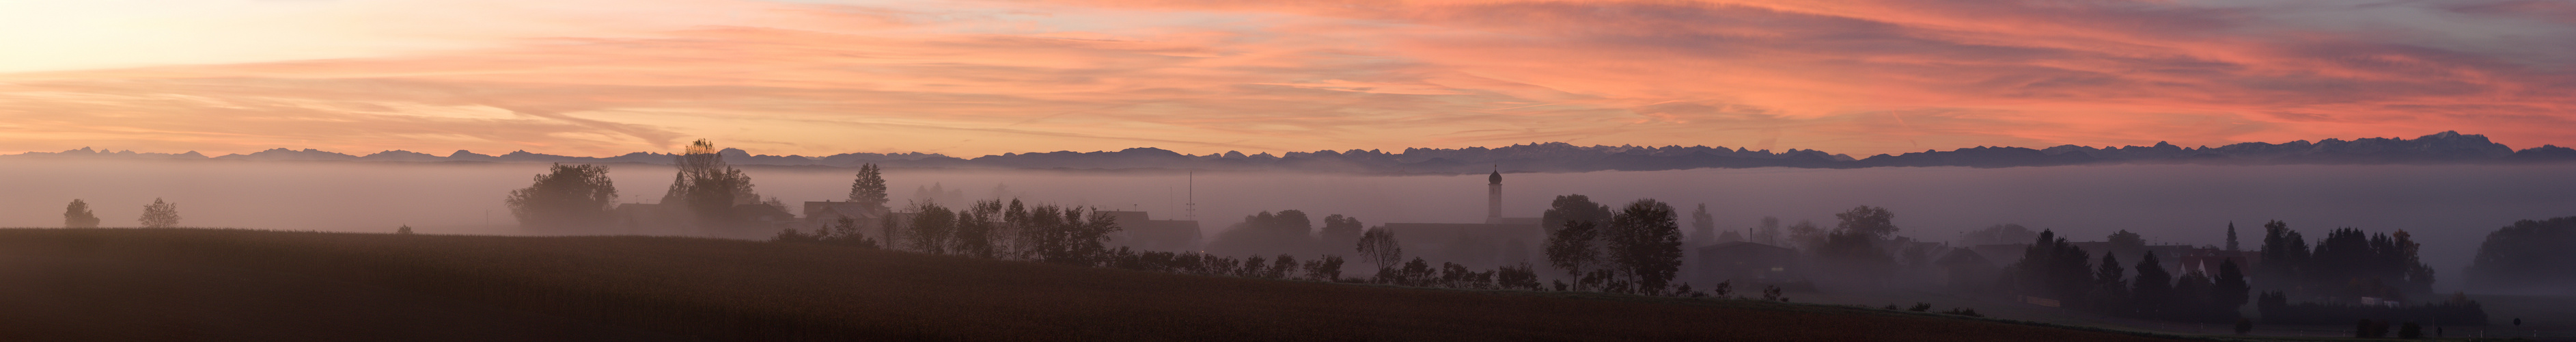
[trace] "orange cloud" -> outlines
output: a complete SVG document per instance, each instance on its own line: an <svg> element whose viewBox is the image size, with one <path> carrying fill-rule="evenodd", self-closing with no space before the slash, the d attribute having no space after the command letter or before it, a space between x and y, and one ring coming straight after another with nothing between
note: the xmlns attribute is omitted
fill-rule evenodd
<svg viewBox="0 0 2576 342"><path fill-rule="evenodd" d="M659 4L668 8L719 8L748 15L618 31L614 34L531 35L490 41L487 46L380 56L49 71L0 74L3 150L59 150L87 146L154 151L248 152L273 147L311 147L357 153L386 149L508 151L595 155L666 149L699 136L764 153L928 151L967 155L1155 146L1190 153L1380 149L1557 141L1592 144L1757 146L1871 154L1992 145L2220 144L2239 141L2418 135L2443 129L2487 134L2516 147L2575 143L2576 77L2565 59L2540 58L2576 50L2448 44L2406 36L2439 36L2440 26L2372 32L2279 18L2346 9L2199 7L2163 2L1818 1L1744 2L1605 1L1235 2L1175 1L958 2L895 8L701 0ZM2518 20L2507 25L2555 38L2576 37L2576 26L2564 21ZM2452 6L2395 12L2503 17L2487 7Z"/></svg>

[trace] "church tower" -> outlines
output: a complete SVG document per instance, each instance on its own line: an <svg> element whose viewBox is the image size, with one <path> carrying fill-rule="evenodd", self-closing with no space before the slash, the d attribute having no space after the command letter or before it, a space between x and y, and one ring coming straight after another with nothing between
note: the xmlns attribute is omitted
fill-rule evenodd
<svg viewBox="0 0 2576 342"><path fill-rule="evenodd" d="M1496 170L1489 175L1489 211L1487 219L1489 223L1501 219L1502 193L1502 177L1497 166Z"/></svg>

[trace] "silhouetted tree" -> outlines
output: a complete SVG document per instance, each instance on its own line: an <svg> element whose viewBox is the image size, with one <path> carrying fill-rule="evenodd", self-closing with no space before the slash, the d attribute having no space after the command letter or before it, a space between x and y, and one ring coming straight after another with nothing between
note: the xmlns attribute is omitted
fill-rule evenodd
<svg viewBox="0 0 2576 342"><path fill-rule="evenodd" d="M414 234L413 229L407 225L400 225L395 233L395 234L400 235L410 235Z"/></svg>
<svg viewBox="0 0 2576 342"><path fill-rule="evenodd" d="M2489 233L2481 244L2466 271L2466 284L2469 288L2501 292L2518 292L2535 291L2561 295L2576 295L2576 253L2569 253L2567 247L2576 246L2576 217L2559 217L2542 220L2520 220Z"/></svg>
<svg viewBox="0 0 2576 342"><path fill-rule="evenodd" d="M995 258L1000 256L999 246L1006 244L1002 242L1007 235L998 234L1004 224L1003 205L998 199L975 201L970 207L955 213L956 219L954 223L953 248L958 254L976 258Z"/></svg>
<svg viewBox="0 0 2576 342"><path fill-rule="evenodd" d="M861 203L880 210L886 209L889 201L888 192L888 186L879 167L872 163L862 164L856 175L847 201Z"/></svg>
<svg viewBox="0 0 2576 342"><path fill-rule="evenodd" d="M2113 253L2127 255L2134 255L2145 250L2146 244L2143 238L2140 234L2135 233L2124 230L2118 230L2106 237L2106 253Z"/></svg>
<svg viewBox="0 0 2576 342"><path fill-rule="evenodd" d="M615 220L613 211L618 195L607 167L598 165L566 165L558 163L550 166L549 173L534 176L532 186L511 191L504 202L524 229L560 229L604 226Z"/></svg>
<svg viewBox="0 0 2576 342"><path fill-rule="evenodd" d="M1266 269L1269 265L1264 257L1257 255L1253 255L1244 259L1243 266L1235 276L1242 277L1259 277L1266 274Z"/></svg>
<svg viewBox="0 0 2576 342"><path fill-rule="evenodd" d="M1295 270L1298 265L1297 261L1290 255L1283 254L1276 256L1273 260L1273 265L1268 269L1268 273L1264 277L1272 279L1285 279L1290 276L1291 272Z"/></svg>
<svg viewBox="0 0 2576 342"><path fill-rule="evenodd" d="M141 226L147 228L169 228L178 226L181 218L175 208L175 204L165 202L160 198L156 198L153 203L146 205L142 214L138 220Z"/></svg>
<svg viewBox="0 0 2576 342"><path fill-rule="evenodd" d="M2131 307L2132 297L2126 274L2126 270L2113 253L2103 253L2098 269L2093 277L2097 285L2093 297L2096 310L2104 312L2125 313Z"/></svg>
<svg viewBox="0 0 2576 342"><path fill-rule="evenodd" d="M1539 281L1533 265L1524 262L1511 265L1507 265L1497 268L1497 285L1503 288L1512 289L1535 290L1539 287Z"/></svg>
<svg viewBox="0 0 2576 342"><path fill-rule="evenodd" d="M1836 270L1838 274L1848 276L1870 286L1883 285L1883 280L1895 268L1895 261L1887 248L1882 248L1886 241L1898 228L1891 223L1894 215L1883 207L1859 206L1846 212L1836 214L1838 221L1834 229L1823 234L1820 241L1806 243L1807 250ZM1792 232L1812 232L1815 226L1802 221L1800 225L1792 228ZM1813 235L1813 233L1792 233L1800 235Z"/></svg>
<svg viewBox="0 0 2576 342"><path fill-rule="evenodd" d="M1315 240L1312 222L1307 214L1299 210L1283 210L1276 213L1266 211L1246 216L1244 221L1218 234L1208 245L1210 251L1220 253L1241 253L1270 254L1311 252Z"/></svg>
<svg viewBox="0 0 2576 342"><path fill-rule="evenodd" d="M2265 234L2262 246L2258 253L2261 263L2257 263L2254 278L2265 279L2262 288L2271 289L2284 289L2292 286L2293 280L2301 278L2299 266L2304 264L2309 255L2308 246L2301 234L2295 231L2288 229L2285 222L2274 220L2265 224Z"/></svg>
<svg viewBox="0 0 2576 342"><path fill-rule="evenodd" d="M2249 318L2238 318L2234 325L2234 332L2238 335L2245 335L2250 333L2254 327L2253 321Z"/></svg>
<svg viewBox="0 0 2576 342"><path fill-rule="evenodd" d="M2211 299L2213 283L2211 278L2199 270L2187 270L2181 276L2176 277L2170 289L2170 296L2165 305L2167 312L2166 319L2181 321L2212 322L2223 322L2234 315L2221 315Z"/></svg>
<svg viewBox="0 0 2576 342"><path fill-rule="evenodd" d="M64 214L65 228L93 228L98 227L100 221L85 202L79 199L74 199L68 205Z"/></svg>
<svg viewBox="0 0 2576 342"><path fill-rule="evenodd" d="M1564 220L1560 228L1553 229L1549 237L1545 251L1550 264L1558 269L1566 271L1570 277L1578 277L1584 274L1595 262L1599 257L1599 250L1593 248L1600 233L1596 222L1579 220Z"/></svg>
<svg viewBox="0 0 2576 342"><path fill-rule="evenodd" d="M914 213L907 227L906 236L911 248L915 251L933 254L947 254L950 235L954 233L957 217L953 210L934 203L918 203L913 209Z"/></svg>
<svg viewBox="0 0 2576 342"><path fill-rule="evenodd" d="M1815 251L1821 249L1828 240L1829 231L1819 227L1811 221L1802 220L1797 223L1787 227L1787 239L1788 247L1809 251Z"/></svg>
<svg viewBox="0 0 2576 342"><path fill-rule="evenodd" d="M1884 281L1894 268L1895 262L1892 256L1885 250L1879 247L1880 240L1865 232L1851 231L1836 231L1825 234L1825 241L1811 249L1814 255L1832 268L1835 274L1845 276L1847 280L1874 287L1884 285Z"/></svg>
<svg viewBox="0 0 2576 342"><path fill-rule="evenodd" d="M1613 264L1645 293L1654 294L1660 293L1678 273L1681 264L1680 229L1676 223L1675 210L1667 204L1651 199L1641 199L1627 205L1611 221L1610 229L1603 233L1606 242L1605 253Z"/></svg>
<svg viewBox="0 0 2576 342"><path fill-rule="evenodd" d="M1596 228L1608 225L1613 213L1609 207L1595 203L1586 196L1578 194L1556 196L1552 202L1550 208L1542 213L1542 227L1550 232L1558 228L1565 227L1567 221L1578 221L1591 223Z"/></svg>
<svg viewBox="0 0 2576 342"><path fill-rule="evenodd" d="M1326 246L1338 246L1355 244L1365 229L1364 223L1354 217L1350 217L1336 214L1326 216L1323 225L1316 235L1319 244Z"/></svg>
<svg viewBox="0 0 2576 342"><path fill-rule="evenodd" d="M2014 272L2009 273L2021 294L2049 297L2064 301L2080 298L2094 288L2093 265L2089 259L2089 254L2048 230L2043 230L2036 237L2034 243L2026 248L2024 256L2013 266Z"/></svg>
<svg viewBox="0 0 2576 342"><path fill-rule="evenodd" d="M1862 205L1842 213L1835 214L1838 220L1837 231L1864 235L1873 239L1885 239L1890 237L1900 230L1892 221L1894 214L1883 207L1874 207Z"/></svg>
<svg viewBox="0 0 2576 342"><path fill-rule="evenodd" d="M2211 301L2214 306L2222 308L2227 312L2232 314L2239 308L2247 303L2250 290L2250 286L2237 265L2232 260L2222 261L2219 270L2219 274L2212 287Z"/></svg>
<svg viewBox="0 0 2576 342"><path fill-rule="evenodd" d="M1402 259L1403 252L1393 232L1380 227L1376 227L1366 230L1356 244L1356 251L1366 260L1377 266L1383 273L1397 266Z"/></svg>
<svg viewBox="0 0 2576 342"><path fill-rule="evenodd" d="M1089 266L1102 262L1111 251L1105 246L1110 236L1121 229L1113 216L1106 212L1080 207L1060 208L1049 205L1039 205L1029 210L1028 218L1030 223L1020 225L1020 229L1036 243L1025 250L1034 259L1052 263Z"/></svg>
<svg viewBox="0 0 2576 342"><path fill-rule="evenodd" d="M2132 303L2141 312L2152 316L2162 314L2168 307L2173 297L2172 285L2173 281L2172 275L2162 268L2156 255L2151 251L2143 254L2142 259L2134 268L2136 275L2133 280L2132 291L2135 299Z"/></svg>
<svg viewBox="0 0 2576 342"><path fill-rule="evenodd" d="M2232 222L2229 222L2227 226L2225 246L2227 251L2239 251L2239 241L2236 228Z"/></svg>
<svg viewBox="0 0 2576 342"><path fill-rule="evenodd" d="M761 203L748 176L725 162L722 156L709 140L700 139L685 148L683 153L674 156L677 171L673 184L660 203L667 204L681 204L706 227L718 227L736 224L740 218L734 211L736 205Z"/></svg>
<svg viewBox="0 0 2576 342"><path fill-rule="evenodd" d="M1708 243L1714 241L1722 241L1716 235L1713 215L1709 213L1706 203L1700 203L1691 214L1692 220L1690 224L1692 228L1689 236L1691 241L1698 243Z"/></svg>
<svg viewBox="0 0 2576 342"><path fill-rule="evenodd" d="M1338 255L1326 255L1318 260L1308 261L1305 267L1307 274L1307 278L1311 280L1328 281L1332 281L1340 279L1340 274L1344 263L1344 259Z"/></svg>

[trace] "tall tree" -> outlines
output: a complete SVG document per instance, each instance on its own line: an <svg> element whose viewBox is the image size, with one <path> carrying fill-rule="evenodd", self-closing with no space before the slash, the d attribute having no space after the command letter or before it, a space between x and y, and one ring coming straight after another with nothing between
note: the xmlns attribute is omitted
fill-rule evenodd
<svg viewBox="0 0 2576 342"><path fill-rule="evenodd" d="M1551 231L1545 249L1546 256L1551 265L1567 272L1570 277L1580 277L1589 267L1594 265L1599 256L1599 250L1593 248L1600 233L1599 227L1595 222L1580 220L1564 220L1560 227Z"/></svg>
<svg viewBox="0 0 2576 342"><path fill-rule="evenodd" d="M2080 298L2095 286L2091 260L2087 259L2090 254L2059 237L2050 230L2042 230L2036 237L2033 244L2027 247L2021 261L2014 265L2014 276L2022 293L2051 297L2063 300Z"/></svg>
<svg viewBox="0 0 2576 342"><path fill-rule="evenodd" d="M1565 221L1580 221L1593 223L1594 227L1606 226L1613 215L1610 208L1605 205L1595 203L1586 196L1578 194L1557 196L1552 200L1550 208L1542 213L1542 227L1550 231L1565 226Z"/></svg>
<svg viewBox="0 0 2576 342"><path fill-rule="evenodd" d="M2106 237L2107 245L2106 252L2111 253L2133 255L2144 251L2146 247L2146 243L2140 234L2135 233L2124 230L2118 230Z"/></svg>
<svg viewBox="0 0 2576 342"><path fill-rule="evenodd" d="M1002 243L998 241L1003 235L997 234L1003 224L1002 219L1003 203L996 199L975 201L968 207L956 212L952 248L957 254L975 258L983 258L988 259L997 257Z"/></svg>
<svg viewBox="0 0 2576 342"><path fill-rule="evenodd" d="M550 166L549 173L534 176L531 186L511 191L505 199L505 204L523 228L536 229L558 229L605 226L614 220L613 211L618 195L607 167L598 165L566 165L558 163Z"/></svg>
<svg viewBox="0 0 2576 342"><path fill-rule="evenodd" d="M2265 234L2261 248L2258 252L2260 263L2256 263L2253 278L2265 280L2257 285L2267 289L2284 289L2293 286L2294 282L2301 277L2300 265L2304 264L2310 255L2308 246L2301 234L2288 228L2285 222L2274 220L2265 224Z"/></svg>
<svg viewBox="0 0 2576 342"><path fill-rule="evenodd" d="M1393 232L1380 227L1367 229L1358 240L1356 246L1356 251L1366 260L1378 266L1382 274L1396 266L1402 262L1403 252Z"/></svg>
<svg viewBox="0 0 2576 342"><path fill-rule="evenodd" d="M1890 211L1882 207L1875 207L1863 205L1836 215L1838 222L1837 231L1861 234L1876 239L1885 239L1891 237L1900 230L1892 221L1894 216Z"/></svg>
<svg viewBox="0 0 2576 342"><path fill-rule="evenodd" d="M2134 267L2136 275L2132 289L2135 298L2133 302L2141 311L2156 314L2163 312L2174 298L2172 292L2173 276L2161 266L2160 262L2153 251L2143 253L2142 260Z"/></svg>
<svg viewBox="0 0 2576 342"><path fill-rule="evenodd" d="M946 254L956 227L957 217L955 211L935 203L919 203L913 208L914 213L906 234L913 250L931 254Z"/></svg>
<svg viewBox="0 0 2576 342"><path fill-rule="evenodd" d="M2167 313L2165 318L2177 320L2204 321L2216 321L2222 318L2231 320L2235 316L2218 317L2218 310L2211 297L2214 284L2209 276L2198 270L2189 270L2176 277L2165 302Z"/></svg>
<svg viewBox="0 0 2576 342"><path fill-rule="evenodd" d="M1641 199L1627 205L1612 220L1611 228L1606 233L1606 253L1614 264L1643 290L1649 293L1660 293L1677 274L1681 264L1681 231L1676 223L1675 210L1668 204L1651 199Z"/></svg>
<svg viewBox="0 0 2576 342"><path fill-rule="evenodd" d="M683 153L675 156L675 165L678 169L674 183L662 199L663 204L682 204L706 226L720 226L734 223L739 218L733 210L736 205L758 203L760 198L753 190L753 186L748 176L725 162L722 155L709 140L700 139L685 148Z"/></svg>
<svg viewBox="0 0 2576 342"><path fill-rule="evenodd" d="M2465 285L2470 289L2497 292L2534 292L2566 294L2576 294L2576 267L2576 253L2568 253L2567 246L2576 246L2576 216L2534 220L2519 220L2489 233L2481 243L2466 271Z"/></svg>
<svg viewBox="0 0 2576 342"><path fill-rule="evenodd" d="M2236 228L2232 222L2229 222L2227 226L2225 246L2227 251L2239 251L2239 241Z"/></svg>
<svg viewBox="0 0 2576 342"><path fill-rule="evenodd" d="M2212 287L2211 302L2217 307L2224 308L2231 311L2242 306L2247 303L2250 290L2250 287L2241 271L2234 261L2230 260L2222 262L2219 268L2219 273Z"/></svg>
<svg viewBox="0 0 2576 342"><path fill-rule="evenodd" d="M141 226L147 228L170 228L178 225L181 218L175 208L175 204L166 202L160 198L156 198L153 203L147 205L138 220Z"/></svg>
<svg viewBox="0 0 2576 342"><path fill-rule="evenodd" d="M2131 298L2130 293L2130 287L2126 280L2126 270L2113 253L2103 253L2101 260L2098 264L2098 269L2093 277L2097 284L2095 297L2098 310L2113 311L2126 307Z"/></svg>
<svg viewBox="0 0 2576 342"><path fill-rule="evenodd" d="M100 221L89 208L88 204L79 199L74 199L68 205L64 215L66 228L93 228L98 227Z"/></svg>
<svg viewBox="0 0 2576 342"><path fill-rule="evenodd" d="M876 164L868 163L862 165L857 173L849 194L848 201L860 203L881 210L886 208L889 201L888 194L888 185L882 176L881 169Z"/></svg>
<svg viewBox="0 0 2576 342"><path fill-rule="evenodd" d="M1357 218L1336 214L1326 216L1323 225L1316 235L1320 245L1327 246L1334 246L1355 244L1365 229L1364 224Z"/></svg>
<svg viewBox="0 0 2576 342"><path fill-rule="evenodd" d="M1239 254L1267 255L1313 253L1316 239L1310 217L1300 210L1283 210L1275 213L1266 211L1246 216L1243 222L1236 224L1221 232L1207 244L1209 252L1232 255Z"/></svg>
<svg viewBox="0 0 2576 342"><path fill-rule="evenodd" d="M1707 243L1718 240L1715 234L1715 227L1713 215L1709 213L1706 203L1700 203L1691 214L1692 219L1691 224L1692 230L1688 238L1696 243Z"/></svg>
<svg viewBox="0 0 2576 342"><path fill-rule="evenodd" d="M1828 240L1829 231L1821 228L1811 221L1803 220L1786 228L1787 242L1788 247L1810 251L1821 250Z"/></svg>

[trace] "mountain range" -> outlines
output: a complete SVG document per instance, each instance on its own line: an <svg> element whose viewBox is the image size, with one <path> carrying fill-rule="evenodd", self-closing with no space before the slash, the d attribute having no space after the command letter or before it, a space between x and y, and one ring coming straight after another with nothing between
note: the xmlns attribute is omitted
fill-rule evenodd
<svg viewBox="0 0 2576 342"><path fill-rule="evenodd" d="M2275 143L2254 142L2185 148L2161 142L2152 146L2095 147L2066 145L2037 149L2021 147L1978 147L1853 158L1847 155L1797 149L1779 152L1707 146L1580 146L1559 142L1526 144L1492 148L1410 148L1394 153L1364 150L1244 154L1237 152L1193 156L1147 146L1116 151L1017 153L964 158L928 153L848 153L817 157L794 155L755 155L739 149L722 149L727 162L738 165L850 167L871 163L894 168L1086 169L1091 170L1149 169L1276 170L1357 173L1479 173L1497 169L1518 172L1634 171L1761 167L1834 168L1959 166L1980 168L2112 164L2471 164L2576 162L2576 149L2548 145L2516 151L2483 136L2448 131L2414 138L2373 138ZM85 149L0 155L4 159L129 159L370 162L672 163L673 154L640 152L610 157L563 156L518 151L494 156L459 150L444 156L400 150L386 151L361 156L311 149L272 149L258 152L209 157L199 153L146 153Z"/></svg>

